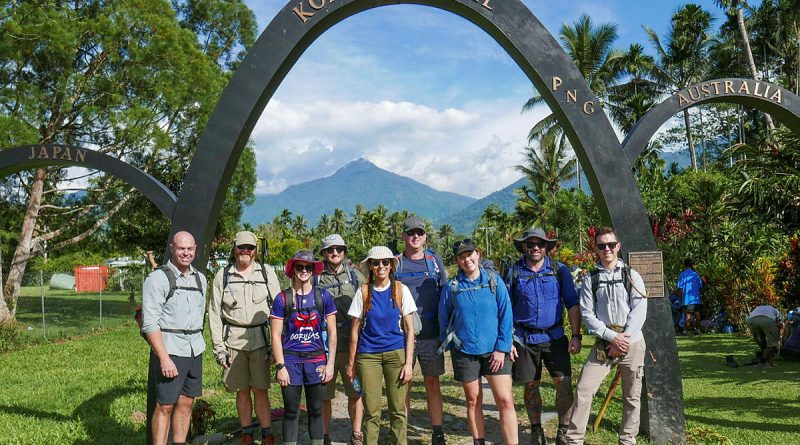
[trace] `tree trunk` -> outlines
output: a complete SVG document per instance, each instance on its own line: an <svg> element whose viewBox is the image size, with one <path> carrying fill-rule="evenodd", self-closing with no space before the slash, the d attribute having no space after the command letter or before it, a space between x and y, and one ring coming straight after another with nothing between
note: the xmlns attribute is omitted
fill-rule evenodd
<svg viewBox="0 0 800 445"><path fill-rule="evenodd" d="M15 320L16 308L22 279L28 263L32 256L34 246L32 244L33 232L37 221L42 200L44 181L47 174L46 169L38 168L35 173L34 180L31 187L30 195L18 242L9 270L8 277L4 286L4 294L7 305L4 312L0 307L0 324L13 322Z"/></svg>
<svg viewBox="0 0 800 445"><path fill-rule="evenodd" d="M736 12L738 28L742 39L746 58L747 58L748 68L750 72L751 76L754 80L759 80L757 74L754 60L749 40L749 37L747 32L741 7L737 7ZM768 130L774 130L775 127L771 116L765 112L764 117Z"/></svg>
<svg viewBox="0 0 800 445"><path fill-rule="evenodd" d="M684 109L683 112L684 116L684 120L686 131L687 140L688 148L690 156L692 169L696 172L698 170L697 163L696 154L693 140L691 131L691 127L688 109Z"/></svg>

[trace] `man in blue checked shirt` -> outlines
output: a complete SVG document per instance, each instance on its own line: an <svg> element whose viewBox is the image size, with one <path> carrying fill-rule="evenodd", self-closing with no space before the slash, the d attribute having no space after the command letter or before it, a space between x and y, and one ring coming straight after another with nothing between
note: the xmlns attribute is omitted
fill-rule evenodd
<svg viewBox="0 0 800 445"><path fill-rule="evenodd" d="M581 324L579 299L568 268L564 265L547 256L547 251L554 247L556 240L548 238L541 228L533 228L525 231L520 238L514 240L515 248L524 255L510 268L507 278L510 288L514 327L514 345L511 351L514 381L525 384L524 400L531 426L531 444L545 444L546 440L541 423L542 401L540 391L542 366L546 367L553 380L556 391L555 406L559 420L556 445L565 445L573 398L571 378L570 354L577 354L581 348ZM566 306L572 332L569 341L565 335L563 312Z"/></svg>

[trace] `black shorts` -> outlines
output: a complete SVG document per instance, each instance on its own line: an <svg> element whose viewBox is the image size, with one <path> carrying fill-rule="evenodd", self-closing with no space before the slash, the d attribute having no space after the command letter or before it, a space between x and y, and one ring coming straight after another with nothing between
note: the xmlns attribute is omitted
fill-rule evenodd
<svg viewBox="0 0 800 445"><path fill-rule="evenodd" d="M561 338L548 342L537 344L527 344L523 346L516 344L518 356L513 365L513 373L514 381L518 383L526 383L534 381L540 381L542 373L542 363L546 367L552 378L556 377L571 376L571 372L570 355L568 351L568 341L566 336L562 336Z"/></svg>
<svg viewBox="0 0 800 445"><path fill-rule="evenodd" d="M451 351L451 359L453 367L455 380L462 383L468 383L477 380L483 376L504 375L511 375L511 362L507 353L502 367L495 372L491 372L489 363L491 354L481 355L474 355L466 354L454 348Z"/></svg>
<svg viewBox="0 0 800 445"><path fill-rule="evenodd" d="M157 399L158 403L162 405L171 405L176 404L180 395L185 395L189 397L196 398L202 396L202 354L195 357L182 357L171 355L170 356L178 371L178 376L174 378L170 379L165 378L161 372L160 363L155 354L151 354L150 367L150 373L155 379L155 384Z"/></svg>
<svg viewBox="0 0 800 445"><path fill-rule="evenodd" d="M691 314L697 311L699 311L699 305L691 304L690 305L686 305L682 306L681 310L684 314L685 313Z"/></svg>

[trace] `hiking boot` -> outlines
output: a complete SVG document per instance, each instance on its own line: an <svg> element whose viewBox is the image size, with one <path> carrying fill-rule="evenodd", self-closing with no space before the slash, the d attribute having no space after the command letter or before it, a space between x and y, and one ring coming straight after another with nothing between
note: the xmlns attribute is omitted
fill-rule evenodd
<svg viewBox="0 0 800 445"><path fill-rule="evenodd" d="M261 444L264 445L276 445L276 440L274 436L274 435L269 434L271 435L263 437L262 438Z"/></svg>
<svg viewBox="0 0 800 445"><path fill-rule="evenodd" d="M329 434L325 434L323 437L323 445L332 445L332 442Z"/></svg>
<svg viewBox="0 0 800 445"><path fill-rule="evenodd" d="M544 431L541 425L531 426L531 438L530 445L546 445L547 443Z"/></svg>
<svg viewBox="0 0 800 445"><path fill-rule="evenodd" d="M241 435L239 443L241 445L251 445L255 444L255 441L253 436L250 432L246 432Z"/></svg>
<svg viewBox="0 0 800 445"><path fill-rule="evenodd" d="M360 432L353 431L351 435L350 441L350 445L364 445L364 433L359 431Z"/></svg>
<svg viewBox="0 0 800 445"><path fill-rule="evenodd" d="M567 425L559 425L557 431L555 442L556 445L567 445L567 440L566 436L568 427Z"/></svg>
<svg viewBox="0 0 800 445"><path fill-rule="evenodd" d="M433 434L432 432L431 443L433 445L446 445L446 440L445 436L443 432L434 432Z"/></svg>

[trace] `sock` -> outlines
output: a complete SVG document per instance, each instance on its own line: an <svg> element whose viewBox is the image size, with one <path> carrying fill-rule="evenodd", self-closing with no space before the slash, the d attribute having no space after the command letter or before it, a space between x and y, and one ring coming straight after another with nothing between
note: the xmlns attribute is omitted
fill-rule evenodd
<svg viewBox="0 0 800 445"><path fill-rule="evenodd" d="M436 434L438 433L443 434L443 426L441 425L433 425L432 427L432 431L435 435Z"/></svg>
<svg viewBox="0 0 800 445"><path fill-rule="evenodd" d="M265 428L261 428L261 434L263 438L265 438L273 435L272 432L271 427L267 427Z"/></svg>

